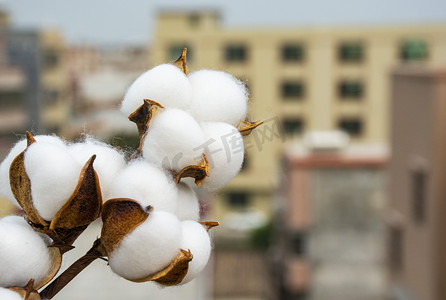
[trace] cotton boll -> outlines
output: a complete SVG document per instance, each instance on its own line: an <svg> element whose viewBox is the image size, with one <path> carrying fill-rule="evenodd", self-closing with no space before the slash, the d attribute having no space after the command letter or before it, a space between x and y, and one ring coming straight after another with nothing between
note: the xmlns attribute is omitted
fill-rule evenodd
<svg viewBox="0 0 446 300"><path fill-rule="evenodd" d="M199 221L199 214L200 210L198 198L194 190L188 185L181 182L177 184L178 192L178 199L177 206L175 214L181 221L186 220L190 220Z"/></svg>
<svg viewBox="0 0 446 300"><path fill-rule="evenodd" d="M181 109L185 109L189 108L192 95L192 88L185 74L178 68L170 64L162 64L144 73L136 79L134 83L129 88L122 103L121 109L127 116L134 112L138 107L142 105L144 99L148 99L156 101L165 107L172 107Z"/></svg>
<svg viewBox="0 0 446 300"><path fill-rule="evenodd" d="M51 256L43 239L27 223L23 218L16 216L8 216L0 220L0 253L0 286L4 287L17 286L25 286L32 277L37 283L45 279L51 267Z"/></svg>
<svg viewBox="0 0 446 300"><path fill-rule="evenodd" d="M9 169L12 162L18 155L26 149L27 145L27 140L23 139L15 144L6 157L0 165L0 195L14 204L18 205L10 187L9 173ZM61 146L62 147L64 146L64 142L60 138L53 136L39 135L34 137L37 142L41 142L48 143Z"/></svg>
<svg viewBox="0 0 446 300"><path fill-rule="evenodd" d="M142 150L144 158L151 163L159 165L164 169L177 171L178 172L188 165L193 165L198 163L202 157L202 149L199 148L205 143L202 131L199 125L190 114L178 109L168 109L156 115L151 121L146 135L143 144Z"/></svg>
<svg viewBox="0 0 446 300"><path fill-rule="evenodd" d="M181 240L181 225L179 220L171 213L160 211L151 212L146 221L137 227L126 236L115 250L109 257L109 264L113 272L127 279L140 279L160 271L167 267L176 257L179 253Z"/></svg>
<svg viewBox="0 0 446 300"><path fill-rule="evenodd" d="M73 144L69 146L69 153L75 158L79 164L84 165L95 153L96 157L93 166L98 176L100 184L103 200L107 199L111 186L113 180L125 166L125 161L124 156L112 147L106 144L87 137L86 142Z"/></svg>
<svg viewBox="0 0 446 300"><path fill-rule="evenodd" d="M22 297L17 293L13 291L6 288L4 288L0 287L0 299L5 300L22 300Z"/></svg>
<svg viewBox="0 0 446 300"><path fill-rule="evenodd" d="M247 102L248 96L246 88L243 83L227 73L219 71L209 70L201 70L192 73L188 76L193 89L192 103L190 109L191 114L200 122L225 122L237 127L241 121L245 120L247 109Z"/></svg>
<svg viewBox="0 0 446 300"><path fill-rule="evenodd" d="M209 176L205 178L202 184L202 187L210 190L215 190L225 185L238 173L241 168L244 156L244 149L243 138L236 128L228 124L220 122L210 122L208 123L202 123L202 127L205 138L209 144L205 151L205 153L209 161Z"/></svg>
<svg viewBox="0 0 446 300"><path fill-rule="evenodd" d="M156 210L168 211L169 212L174 213L177 205L177 188L172 178L160 169L157 167L143 160L138 160L133 162L120 172L113 182L110 189L109 198L129 198L138 201L142 207L152 206Z"/></svg>
<svg viewBox="0 0 446 300"><path fill-rule="evenodd" d="M73 193L78 183L82 165L77 162L69 153L67 148L47 143L38 142L30 145L25 153L24 166L31 183L31 193L34 205L41 217L46 220L51 220L70 197Z"/></svg>
<svg viewBox="0 0 446 300"><path fill-rule="evenodd" d="M183 278L182 284L189 282L193 279L203 270L207 263L209 259L211 251L211 243L209 235L205 228L199 223L194 221L181 221L182 233L182 238L181 249L190 250L193 256L192 260L189 264L188 272L184 279Z"/></svg>

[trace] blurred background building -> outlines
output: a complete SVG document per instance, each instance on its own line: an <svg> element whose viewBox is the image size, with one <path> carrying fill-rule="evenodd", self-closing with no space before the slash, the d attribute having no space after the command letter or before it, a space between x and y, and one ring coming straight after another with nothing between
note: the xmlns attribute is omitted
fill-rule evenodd
<svg viewBox="0 0 446 300"><path fill-rule="evenodd" d="M269 29L223 28L220 23L219 11L199 11L163 10L159 13L152 52L154 64L176 60L184 47L188 47L188 60L191 70L205 68L227 71L245 82L250 92L250 119L267 121L257 132L257 136L249 137L247 144L247 164L240 175L219 194L219 199L213 208L213 215L221 220L228 210L257 208L270 218L271 197L276 188L279 169L278 154L281 150L285 139L299 138L306 132L318 130L342 130L348 134L353 143L370 143L388 145L390 140L390 120L391 84L389 73L394 66L410 63L425 64L446 64L446 27L437 25L381 27L340 27Z"/></svg>
<svg viewBox="0 0 446 300"><path fill-rule="evenodd" d="M446 269L446 241L444 235L446 206L445 201L445 158L446 134L446 69L437 67L409 68L398 68L393 74L394 86L392 112L392 135L393 155L390 166L390 173L392 180L390 197L391 209L388 216L389 234L389 263L392 298L397 300L416 299L437 300L446 298L446 290L443 280Z"/></svg>
<svg viewBox="0 0 446 300"><path fill-rule="evenodd" d="M0 158L4 157L13 143L27 130L37 133L57 133L71 140L88 133L121 148L134 148L138 141L136 129L117 109L127 88L138 75L152 66L176 60L184 47L188 48L188 65L191 71L203 68L221 70L231 73L245 83L250 93L250 121L263 120L264 124L245 139L245 160L241 173L223 189L214 194L200 193L202 211L207 219L219 221L221 225L214 233L215 248L211 265L202 277L189 285L168 291L129 283L114 277L98 262L60 295L65 299L84 297L95 293L97 299L133 297L150 294L156 299L203 299L343 299L441 300L446 297L441 283L446 263L442 255L445 245L441 236L443 205L442 171L443 135L445 72L439 66L446 66L446 23L366 26L328 26L269 28L225 27L218 9L173 9L158 10L151 44L143 46L73 44L67 43L61 30L13 28L7 11L0 11ZM96 223L80 242L71 259L86 250L99 227ZM0 202L0 214L7 212L11 206ZM118 287L123 293L106 293ZM106 278L100 285L94 278Z"/></svg>
<svg viewBox="0 0 446 300"><path fill-rule="evenodd" d="M274 287L279 299L385 299L386 289L386 280L385 227L383 221L386 207L387 175L386 171L388 156L387 148L374 145L347 145L348 140L342 132L313 132L306 135L303 143L287 146L282 163L284 170L276 206L274 245L272 249Z"/></svg>

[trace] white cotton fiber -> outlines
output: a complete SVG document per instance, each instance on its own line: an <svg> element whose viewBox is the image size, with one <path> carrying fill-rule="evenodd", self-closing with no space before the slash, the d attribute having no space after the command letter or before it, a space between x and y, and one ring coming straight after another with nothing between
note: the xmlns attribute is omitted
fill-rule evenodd
<svg viewBox="0 0 446 300"><path fill-rule="evenodd" d="M228 124L220 122L209 122L207 123L201 123L203 131L206 141L211 141L208 148L205 152L209 162L209 176L205 178L202 184L202 187L210 190L215 190L227 184L240 170L243 162L244 154L244 146L242 136L236 128Z"/></svg>
<svg viewBox="0 0 446 300"><path fill-rule="evenodd" d="M144 222L126 236L115 250L109 257L109 265L116 274L128 279L140 279L160 271L167 267L179 254L181 239L181 225L179 220L171 213L159 211L153 211Z"/></svg>
<svg viewBox="0 0 446 300"><path fill-rule="evenodd" d="M12 162L16 157L18 155L26 149L27 143L26 139L23 139L15 144L6 157L0 165L0 196L5 198L15 205L18 205L12 192L10 187L9 174L9 169ZM39 135L34 137L37 142L43 142L57 145L64 146L64 142L59 138L54 136L43 135Z"/></svg>
<svg viewBox="0 0 446 300"><path fill-rule="evenodd" d="M248 96L246 88L243 83L227 73L221 71L207 70L200 70L192 73L188 76L193 89L193 95L190 110L191 114L200 122L225 122L235 126L245 119L247 111L247 104Z"/></svg>
<svg viewBox="0 0 446 300"><path fill-rule="evenodd" d="M0 299L5 300L23 300L23 298L17 293L13 291L6 288L4 288L0 287Z"/></svg>
<svg viewBox="0 0 446 300"><path fill-rule="evenodd" d="M199 223L194 221L181 221L182 232L182 236L181 249L190 250L193 256L192 260L189 264L188 272L185 278L183 279L182 284L186 283L193 279L203 270L207 263L209 259L211 251L211 243L209 235L205 228Z"/></svg>
<svg viewBox="0 0 446 300"><path fill-rule="evenodd" d="M199 125L190 114L178 109L168 109L156 115L151 121L146 135L143 144L142 150L144 158L151 163L156 164L167 170L173 170L177 172L189 165L197 164L202 157L202 148L200 148L205 142L202 131Z"/></svg>
<svg viewBox="0 0 446 300"><path fill-rule="evenodd" d="M45 279L51 267L51 258L47 246L39 234L32 229L22 217L14 216L8 216L0 220L0 287L21 286L25 286L32 277L37 283Z"/></svg>
<svg viewBox="0 0 446 300"><path fill-rule="evenodd" d="M112 147L106 144L90 138L88 138L83 142L69 145L69 153L83 166L95 153L96 157L93 166L98 176L103 200L105 201L108 197L112 182L118 174L126 165L124 156Z"/></svg>
<svg viewBox="0 0 446 300"><path fill-rule="evenodd" d="M24 161L25 169L31 182L31 193L34 205L41 217L48 221L50 221L71 196L77 186L82 165L77 162L70 154L66 146L62 147L57 145L41 142L37 142L28 147L25 153L25 159Z"/></svg>
<svg viewBox="0 0 446 300"><path fill-rule="evenodd" d="M181 109L185 109L189 108L192 95L192 88L185 74L178 68L170 64L163 64L153 68L139 76L129 88L122 102L121 110L128 116L135 111L138 107L142 105L144 99L148 99L156 101L165 107L172 107Z"/></svg>
<svg viewBox="0 0 446 300"><path fill-rule="evenodd" d="M194 190L186 183L181 182L177 184L178 192L178 197L177 206L175 214L181 221L187 220L191 220L198 221L200 216L200 210L198 198Z"/></svg>
<svg viewBox="0 0 446 300"><path fill-rule="evenodd" d="M166 211L174 213L177 205L177 188L173 180L173 178L157 167L143 160L136 160L128 165L126 168L121 171L112 183L108 199L113 198L128 198L133 199L139 202L141 206L146 207L150 205L156 210Z"/></svg>

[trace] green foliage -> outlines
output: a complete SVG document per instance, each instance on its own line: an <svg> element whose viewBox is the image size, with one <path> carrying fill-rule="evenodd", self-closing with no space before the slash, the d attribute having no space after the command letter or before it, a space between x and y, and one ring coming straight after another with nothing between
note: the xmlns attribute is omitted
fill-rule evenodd
<svg viewBox="0 0 446 300"><path fill-rule="evenodd" d="M272 239L273 229L273 225L272 221L271 221L264 225L265 226L260 227L252 232L249 238L249 243L252 248L258 249L265 250L270 246Z"/></svg>
<svg viewBox="0 0 446 300"><path fill-rule="evenodd" d="M126 151L130 150L131 151L139 147L139 138L138 134L118 133L117 134L109 138L107 142L114 147L118 147L123 150Z"/></svg>

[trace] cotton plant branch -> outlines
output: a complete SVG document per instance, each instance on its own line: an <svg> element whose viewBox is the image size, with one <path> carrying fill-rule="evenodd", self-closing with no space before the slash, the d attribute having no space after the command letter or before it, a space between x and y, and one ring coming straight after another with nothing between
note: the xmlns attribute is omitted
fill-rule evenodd
<svg viewBox="0 0 446 300"><path fill-rule="evenodd" d="M76 261L67 269L54 280L46 287L40 292L41 299L51 299L58 293L72 280L81 272L87 267L94 261L99 258L103 258L106 254L105 250L102 245L100 239L97 239L94 243L91 249L83 256Z"/></svg>

